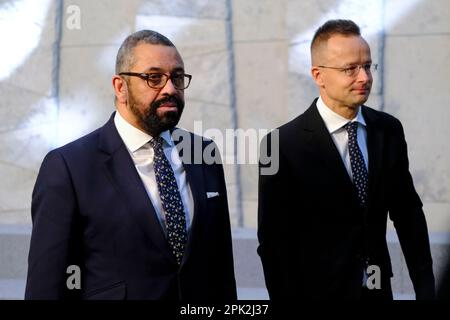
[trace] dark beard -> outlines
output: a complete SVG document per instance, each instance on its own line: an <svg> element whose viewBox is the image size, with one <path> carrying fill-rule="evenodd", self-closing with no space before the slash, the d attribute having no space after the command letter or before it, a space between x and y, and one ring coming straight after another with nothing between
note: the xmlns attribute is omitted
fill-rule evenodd
<svg viewBox="0 0 450 320"><path fill-rule="evenodd" d="M154 137L159 136L161 132L172 129L177 125L179 121L184 108L184 101L179 98L175 96L169 96L158 100L153 102L148 109L142 112L136 107L136 101L133 96L130 96L129 102L132 113L137 117L139 124L144 131L150 135ZM162 117L159 117L156 112L159 107L163 104L170 102L176 104L177 112L170 111L165 113Z"/></svg>

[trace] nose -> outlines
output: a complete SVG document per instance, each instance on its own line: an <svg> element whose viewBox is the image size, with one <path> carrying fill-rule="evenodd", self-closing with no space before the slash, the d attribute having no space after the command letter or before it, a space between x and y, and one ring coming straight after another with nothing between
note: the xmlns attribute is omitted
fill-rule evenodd
<svg viewBox="0 0 450 320"><path fill-rule="evenodd" d="M370 80L372 77L370 70L366 71L362 65L360 65L359 68L357 76L357 80L360 82L365 82L370 81Z"/></svg>
<svg viewBox="0 0 450 320"><path fill-rule="evenodd" d="M161 90L161 94L169 95L173 95L177 93L178 91L173 84L172 79L169 78L166 83L164 87Z"/></svg>

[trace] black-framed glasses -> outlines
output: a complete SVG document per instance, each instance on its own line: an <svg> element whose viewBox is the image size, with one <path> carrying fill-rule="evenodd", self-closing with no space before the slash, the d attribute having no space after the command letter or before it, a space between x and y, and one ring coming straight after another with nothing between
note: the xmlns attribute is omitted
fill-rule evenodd
<svg viewBox="0 0 450 320"><path fill-rule="evenodd" d="M161 89L165 86L169 79L171 80L174 87L179 90L187 89L192 79L192 75L186 74L182 72L176 72L172 74L158 73L144 73L126 72L122 72L118 75L134 76L138 77L146 81L149 87L156 89Z"/></svg>
<svg viewBox="0 0 450 320"><path fill-rule="evenodd" d="M363 68L366 73L371 75L373 71L374 73L378 68L378 64L374 64L369 63L365 64L359 65L354 65L347 67L339 67L321 66L317 66L321 68L326 68L338 70L342 72L346 75L352 77L353 77L359 74L360 69Z"/></svg>

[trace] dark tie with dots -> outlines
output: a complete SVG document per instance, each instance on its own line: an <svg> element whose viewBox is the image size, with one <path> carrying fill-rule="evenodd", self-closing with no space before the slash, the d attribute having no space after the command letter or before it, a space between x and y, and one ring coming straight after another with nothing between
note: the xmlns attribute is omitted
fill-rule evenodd
<svg viewBox="0 0 450 320"><path fill-rule="evenodd" d="M349 122L344 126L348 133L348 142L350 159L351 167L353 178L353 182L356 187L360 204L362 207L366 207L368 184L368 173L365 164L364 160L363 155L358 145L357 140L357 134L358 122Z"/></svg>
<svg viewBox="0 0 450 320"><path fill-rule="evenodd" d="M160 136L152 139L149 143L152 147L154 151L154 170L158 187L159 193L164 211L165 212L168 241L174 255L178 264L181 264L182 259L187 239L186 222L184 208L173 170L163 151L163 140Z"/></svg>

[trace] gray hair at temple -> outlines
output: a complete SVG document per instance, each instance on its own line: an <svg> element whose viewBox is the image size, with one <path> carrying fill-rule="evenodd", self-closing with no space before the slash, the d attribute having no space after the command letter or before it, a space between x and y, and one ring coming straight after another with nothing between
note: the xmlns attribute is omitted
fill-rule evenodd
<svg viewBox="0 0 450 320"><path fill-rule="evenodd" d="M175 46L168 38L161 34L155 31L151 30L142 30L131 34L124 40L119 49L117 55L116 60L115 73L118 74L121 72L128 72L133 66L135 61L134 60L133 49L139 44L143 43L155 45L162 45L166 46L175 47Z"/></svg>

